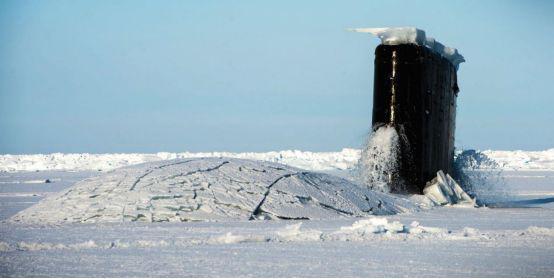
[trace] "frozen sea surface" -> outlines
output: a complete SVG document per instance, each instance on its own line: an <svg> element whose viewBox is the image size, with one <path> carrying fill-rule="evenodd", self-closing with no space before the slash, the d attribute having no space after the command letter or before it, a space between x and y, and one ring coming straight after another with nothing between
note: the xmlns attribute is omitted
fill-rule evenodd
<svg viewBox="0 0 554 279"><path fill-rule="evenodd" d="M446 207L383 217L346 218L331 220L289 220L168 223L137 223L37 225L8 223L6 219L44 198L68 187L77 181L104 173L95 171L75 172L49 171L0 173L0 216L3 220L0 226L0 276L232 276L302 276L306 277L345 276L393 277L414 276L448 277L461 276L531 276L554 277L554 207L554 171L505 171L501 173L504 187L496 207L484 208Z"/></svg>
<svg viewBox="0 0 554 279"><path fill-rule="evenodd" d="M12 225L1 227L3 253L0 251L0 276L172 276L199 277L210 276L319 277L334 276L349 277L356 276L379 277L425 276L440 277L532 276L551 277L554 273L554 246L554 216L551 210L539 208L497 209L438 208L429 211L390 217L381 228L382 218L357 227L356 222L373 220L364 219L321 221L261 221L182 223L160 223L80 224L56 226L34 226ZM420 224L414 228L423 227L420 233L412 227L414 220ZM415 232L399 231L406 228Z"/></svg>
<svg viewBox="0 0 554 279"><path fill-rule="evenodd" d="M16 213L35 204L42 199L65 189L77 182L86 178L93 177L101 174L101 172L87 171L81 171L77 172L69 171L34 171L30 172L16 172L12 173L0 172L0 220L4 220L12 216ZM47 179L50 183L45 183Z"/></svg>

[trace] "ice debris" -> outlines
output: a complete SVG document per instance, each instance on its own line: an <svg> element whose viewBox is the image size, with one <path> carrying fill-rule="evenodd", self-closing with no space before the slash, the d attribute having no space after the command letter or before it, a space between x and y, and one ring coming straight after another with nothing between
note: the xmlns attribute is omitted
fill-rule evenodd
<svg viewBox="0 0 554 279"><path fill-rule="evenodd" d="M369 33L374 35L381 39L381 43L385 45L414 44L425 46L441 55L451 62L458 69L459 64L465 61L464 57L458 53L457 49L445 46L431 37L426 36L425 31L414 27L390 27L386 28L352 28L347 30L355 32Z"/></svg>
<svg viewBox="0 0 554 279"><path fill-rule="evenodd" d="M295 223L297 224L288 225L281 230L277 231L278 240L286 242L289 241L317 241L321 240L322 232L317 230L311 229L301 230L302 223Z"/></svg>
<svg viewBox="0 0 554 279"><path fill-rule="evenodd" d="M423 226L415 220L408 226L398 221L393 221L380 217L371 217L357 220L349 226L343 226L337 229L329 229L322 231L312 228L303 228L303 222L289 224L277 230L261 230L228 232L218 235L202 234L162 239L149 237L128 241L122 241L118 239L112 240L100 236L83 242L44 242L22 241L10 242L0 241L0 252L4 253L16 251L67 250L112 249L131 249L135 248L148 249L156 249L162 247L189 247L195 245L229 245L245 243L278 242L334 242L351 241L358 242L394 239L412 240L429 239L433 241L448 241L487 240L517 236L516 237L535 241L537 237L549 239L554 237L554 228L535 227L533 226L523 230L513 230L510 234L505 231L481 231L475 228L465 227L460 230L451 231L445 228Z"/></svg>
<svg viewBox="0 0 554 279"><path fill-rule="evenodd" d="M405 231L404 225L397 221L390 222L385 218L368 218L370 219L365 219L354 222L351 226L341 227L338 233L355 233L361 235L381 233L391 232L392 233L396 233Z"/></svg>
<svg viewBox="0 0 554 279"><path fill-rule="evenodd" d="M473 207L477 206L476 205L476 201L470 197L450 175L446 174L441 170L437 172L437 177L427 183L427 184L423 190L424 195L436 204L439 205L451 205L456 204L465 205Z"/></svg>
<svg viewBox="0 0 554 279"><path fill-rule="evenodd" d="M531 226L527 228L527 233L538 235L554 236L554 228L549 228L533 226Z"/></svg>

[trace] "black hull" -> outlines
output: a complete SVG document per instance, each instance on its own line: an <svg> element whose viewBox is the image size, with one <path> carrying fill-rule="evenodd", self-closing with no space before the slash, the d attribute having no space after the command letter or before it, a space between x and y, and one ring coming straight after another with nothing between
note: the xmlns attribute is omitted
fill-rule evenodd
<svg viewBox="0 0 554 279"><path fill-rule="evenodd" d="M401 137L400 166L398 172L393 178L402 182L408 192L421 194L426 182L435 177L438 170L442 170L446 173L452 173L454 149L454 140L456 109L456 100L458 92L456 68L447 59L423 46L408 44L402 45L380 45L376 48L372 129L385 125L395 126ZM402 189L392 189L398 191Z"/></svg>

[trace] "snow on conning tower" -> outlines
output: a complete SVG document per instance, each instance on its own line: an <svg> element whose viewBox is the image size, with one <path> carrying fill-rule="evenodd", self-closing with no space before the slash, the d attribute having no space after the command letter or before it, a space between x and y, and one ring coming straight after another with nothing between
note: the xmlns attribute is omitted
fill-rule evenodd
<svg viewBox="0 0 554 279"><path fill-rule="evenodd" d="M427 36L424 31L413 27L401 27L399 28L359 28L350 30L356 32L370 33L380 38L382 43L375 49L375 65L372 125L374 131L385 125L394 127L400 136L400 145L398 157L398 169L396 174L390 176L391 185L402 185L407 192L421 193L426 183L436 176L438 170L448 173L452 173L456 108L456 100L459 89L457 83L457 71L459 64L465 61L456 49L447 47ZM401 191L393 188L392 191Z"/></svg>

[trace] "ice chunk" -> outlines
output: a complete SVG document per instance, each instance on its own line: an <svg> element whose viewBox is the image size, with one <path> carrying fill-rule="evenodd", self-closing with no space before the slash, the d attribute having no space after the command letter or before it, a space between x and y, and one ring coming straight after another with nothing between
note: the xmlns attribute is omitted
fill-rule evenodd
<svg viewBox="0 0 554 279"><path fill-rule="evenodd" d="M8 243L1 241L0 242L0 252L6 252L10 250L10 247Z"/></svg>
<svg viewBox="0 0 554 279"><path fill-rule="evenodd" d="M371 234L375 234L388 232L393 233L403 232L405 230L404 225L396 221L390 222L385 218L370 218L366 219L357 221L350 226L346 227L341 227L339 232L344 233L357 233L361 235Z"/></svg>
<svg viewBox="0 0 554 279"><path fill-rule="evenodd" d="M284 229L277 231L278 239L281 241L317 241L321 240L322 232L317 230L300 230L302 223L296 223L298 224L287 225Z"/></svg>
<svg viewBox="0 0 554 279"><path fill-rule="evenodd" d="M424 195L437 204L440 205L465 204L464 205L476 206L475 200L470 197L450 175L446 174L441 170L437 172L437 177L427 183L427 184L423 190Z"/></svg>
<svg viewBox="0 0 554 279"><path fill-rule="evenodd" d="M425 31L414 27L389 27L387 28L354 28L348 29L349 31L365 33L369 33L374 35L381 39L381 43L385 45L414 44L425 46L438 53L449 60L457 69L460 63L465 62L464 57L455 48L447 47L442 44L431 37L427 37Z"/></svg>
<svg viewBox="0 0 554 279"><path fill-rule="evenodd" d="M242 235L238 235L231 233L233 232L229 232L225 234L220 236L209 239L207 243L212 244L232 244L250 242L264 242L268 240L268 239L262 236Z"/></svg>
<svg viewBox="0 0 554 279"><path fill-rule="evenodd" d="M448 233L448 230L444 228L432 227L421 226L419 222L415 221L413 221L410 225L410 227L406 229L408 233L411 234L417 235L426 233L435 234L444 233Z"/></svg>
<svg viewBox="0 0 554 279"><path fill-rule="evenodd" d="M541 235L554 236L554 228L549 228L533 226L529 226L527 230L527 233L538 235Z"/></svg>
<svg viewBox="0 0 554 279"><path fill-rule="evenodd" d="M425 31L418 29L414 27L394 27L392 28L354 28L348 30L355 32L369 33L374 35L381 39L382 44L389 45L409 44L413 44L424 45L426 42L426 38Z"/></svg>

